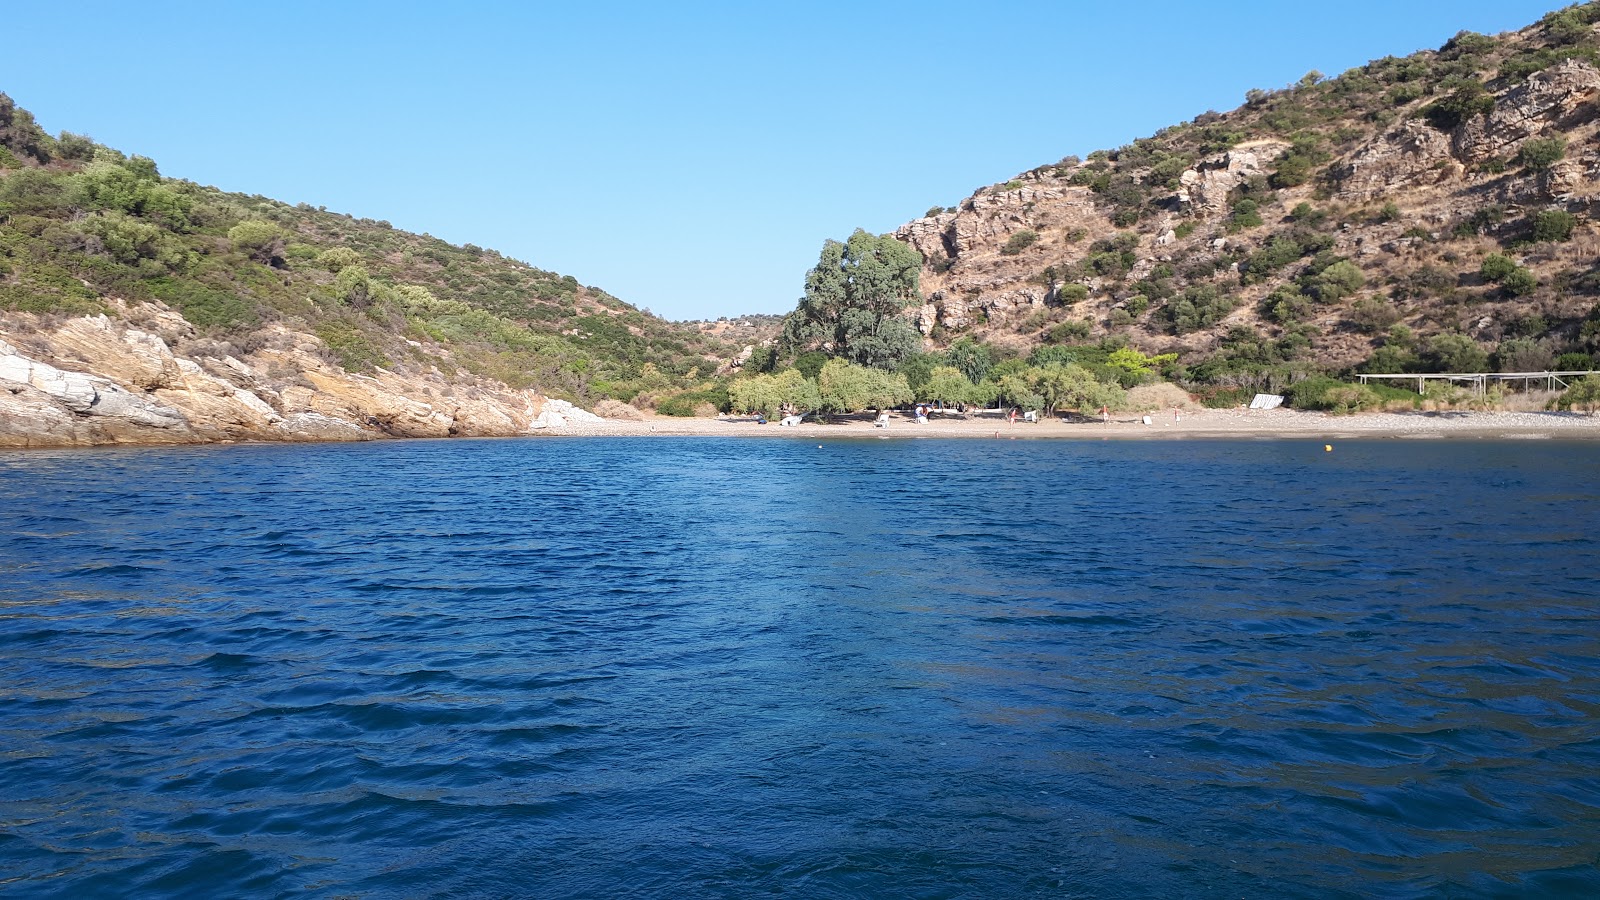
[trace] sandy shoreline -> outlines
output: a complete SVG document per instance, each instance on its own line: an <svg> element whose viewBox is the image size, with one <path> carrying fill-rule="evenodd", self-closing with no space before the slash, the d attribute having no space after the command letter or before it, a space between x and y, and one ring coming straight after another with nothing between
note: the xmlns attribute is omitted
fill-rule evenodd
<svg viewBox="0 0 1600 900"><path fill-rule="evenodd" d="M709 436L730 437L911 439L915 438L1060 439L1307 438L1600 439L1600 416L1545 412L1458 412L1370 413L1342 416L1284 409L1270 410L1207 409L1151 414L1149 426L1136 414L1112 415L1110 423L1054 420L1012 423L990 416L934 417L926 424L917 424L910 416L892 413L888 427L874 427L871 416L846 417L828 424L807 421L796 427L780 427L775 421L763 426L748 416L705 418L650 417L643 421L609 420L602 424L575 424L543 433L573 436Z"/></svg>

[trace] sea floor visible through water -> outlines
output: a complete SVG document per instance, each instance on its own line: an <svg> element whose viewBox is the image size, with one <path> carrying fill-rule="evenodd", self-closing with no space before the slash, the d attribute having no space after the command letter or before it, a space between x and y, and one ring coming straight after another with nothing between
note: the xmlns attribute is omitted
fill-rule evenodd
<svg viewBox="0 0 1600 900"><path fill-rule="evenodd" d="M1178 441L750 440L660 437L650 441L591 438L20 452L0 461L0 879L5 896L1062 897L1600 896L1600 446L1585 440L1400 441L1299 439Z"/></svg>

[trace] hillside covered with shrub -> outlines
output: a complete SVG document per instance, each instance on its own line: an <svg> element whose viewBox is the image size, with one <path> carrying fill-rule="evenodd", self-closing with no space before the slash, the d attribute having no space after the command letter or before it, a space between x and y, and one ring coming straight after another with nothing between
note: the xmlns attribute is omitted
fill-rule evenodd
<svg viewBox="0 0 1600 900"><path fill-rule="evenodd" d="M874 334L910 333L880 366L903 371L914 394L925 396L928 373L952 366L989 383L972 396L1026 405L1038 397L1049 366L1078 366L1111 386L1165 376L1216 404L1234 404L1256 391L1283 392L1304 407L1361 408L1417 397L1400 390L1328 391L1358 373L1590 370L1600 359L1600 19L1600 3L1585 3L1553 12L1520 32L1495 36L1461 32L1437 50L1377 60L1332 78L1314 72L1280 90L1252 90L1233 112L1209 112L1126 146L1044 165L978 191L953 208L935 207L893 234L922 255L917 291L872 327ZM791 329L766 368L773 373L810 351L839 355L840 339ZM1129 347L1141 359L1162 361L1140 377L1109 362ZM807 317L809 297L790 321Z"/></svg>
<svg viewBox="0 0 1600 900"><path fill-rule="evenodd" d="M386 223L224 191L162 176L153 160L124 154L76 134L47 135L28 112L0 93L0 314L8 315L9 334L23 342L62 317L98 314L135 326L175 312L190 326L164 336L179 355L248 360L287 332L312 339L328 363L349 373L439 374L447 380L487 380L588 405L603 398L642 400L704 385L729 350L716 334L667 323L593 287L470 244L463 246L393 228Z"/></svg>

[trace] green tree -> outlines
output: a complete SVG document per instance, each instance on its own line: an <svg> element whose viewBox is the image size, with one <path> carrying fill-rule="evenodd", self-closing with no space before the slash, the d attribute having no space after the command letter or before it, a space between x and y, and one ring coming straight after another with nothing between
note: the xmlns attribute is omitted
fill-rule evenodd
<svg viewBox="0 0 1600 900"><path fill-rule="evenodd" d="M952 366L956 368L971 381L976 384L986 379L994 362L993 354L989 347L975 341L968 337L963 337L954 342L947 351L947 356Z"/></svg>
<svg viewBox="0 0 1600 900"><path fill-rule="evenodd" d="M996 389L996 399L1003 401L1005 405L1017 407L1027 410L1037 410L1044 406L1044 398L1036 391L1027 369L1002 375L995 383Z"/></svg>
<svg viewBox="0 0 1600 900"><path fill-rule="evenodd" d="M1434 336L1429 344L1429 360L1433 365L1435 371L1450 373L1473 373L1485 371L1488 365L1488 355L1484 348L1470 337L1462 334L1440 334Z"/></svg>
<svg viewBox="0 0 1600 900"><path fill-rule="evenodd" d="M975 384L958 369L952 366L938 366L933 368L926 383L919 394L924 399L954 404L962 404L979 402L975 394Z"/></svg>
<svg viewBox="0 0 1600 900"><path fill-rule="evenodd" d="M791 350L820 348L835 356L861 365L888 368L920 347L920 335L903 314L907 307L920 301L919 276L922 263L920 253L889 236L875 236L858 229L844 244L831 240L825 242L817 265L806 276L805 293L796 310L785 319L782 336L785 347Z"/></svg>
<svg viewBox="0 0 1600 900"><path fill-rule="evenodd" d="M878 409L912 401L913 395L903 375L851 363L842 359L832 359L822 369L817 382L822 408L835 412L848 413L871 407Z"/></svg>
<svg viewBox="0 0 1600 900"><path fill-rule="evenodd" d="M1031 370L1027 374L1031 387L1040 399L1044 410L1051 415L1059 408L1075 408L1081 410L1090 410L1105 406L1120 406L1125 398L1120 388L1102 383L1087 369L1079 365L1055 363Z"/></svg>
<svg viewBox="0 0 1600 900"><path fill-rule="evenodd" d="M729 400L734 410L741 412L761 412L768 416L776 416L785 406L802 412L818 409L821 404L816 383L806 378L798 370L788 369L782 372L738 379L728 385Z"/></svg>
<svg viewBox="0 0 1600 900"><path fill-rule="evenodd" d="M239 223L229 230L228 237L234 249L243 253L257 262L281 268L285 263L284 253L285 243L283 232L273 223L257 220L247 220Z"/></svg>
<svg viewBox="0 0 1600 900"><path fill-rule="evenodd" d="M358 308L364 308L370 304L372 293L372 284L367 270L361 265L352 265L342 269L335 278L334 287L335 296L345 303Z"/></svg>
<svg viewBox="0 0 1600 900"><path fill-rule="evenodd" d="M1125 378L1123 384L1136 384L1153 379L1161 367L1176 362L1179 354L1173 353L1149 356L1132 347L1121 347L1111 351L1106 358L1106 365L1119 372L1119 378Z"/></svg>

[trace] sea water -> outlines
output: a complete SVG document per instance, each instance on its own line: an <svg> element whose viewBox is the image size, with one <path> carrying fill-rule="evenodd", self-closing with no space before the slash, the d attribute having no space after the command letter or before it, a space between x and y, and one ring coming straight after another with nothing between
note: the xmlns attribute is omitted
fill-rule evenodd
<svg viewBox="0 0 1600 900"><path fill-rule="evenodd" d="M1373 897L1600 895L1600 445L1543 441L1189 442L640 439L411 442L8 453L0 457L0 891L8 896L703 897Z"/></svg>

